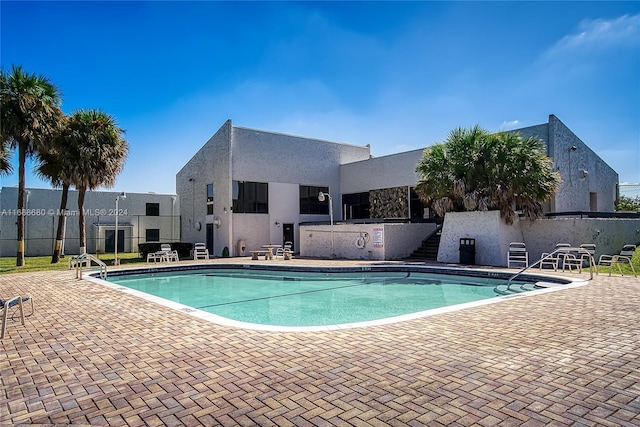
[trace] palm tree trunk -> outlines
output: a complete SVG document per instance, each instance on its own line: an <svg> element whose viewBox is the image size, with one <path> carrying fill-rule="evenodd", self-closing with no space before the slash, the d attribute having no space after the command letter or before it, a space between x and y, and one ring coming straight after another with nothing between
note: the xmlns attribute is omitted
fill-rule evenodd
<svg viewBox="0 0 640 427"><path fill-rule="evenodd" d="M86 187L79 187L78 190L78 198L79 220L79 243L80 247L79 254L81 255L86 253L86 238L85 227L84 204L86 191Z"/></svg>
<svg viewBox="0 0 640 427"><path fill-rule="evenodd" d="M62 250L64 230L66 219L66 210L69 188L69 184L64 183L62 187L62 192L61 201L58 219L58 223L56 235L56 239L54 251L52 257L51 263L57 263L59 262Z"/></svg>
<svg viewBox="0 0 640 427"><path fill-rule="evenodd" d="M18 145L19 159L19 177L18 194L17 217L17 247L16 266L23 266L25 262L24 256L25 246L24 225L25 227L25 216L26 212L24 212L25 204L25 194L26 180L25 173L26 151L26 143L20 141Z"/></svg>

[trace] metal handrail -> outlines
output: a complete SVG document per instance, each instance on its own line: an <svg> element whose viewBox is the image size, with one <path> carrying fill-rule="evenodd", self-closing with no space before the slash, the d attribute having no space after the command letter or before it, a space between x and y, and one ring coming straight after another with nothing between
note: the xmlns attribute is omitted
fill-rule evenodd
<svg viewBox="0 0 640 427"><path fill-rule="evenodd" d="M525 267L515 274L508 279L508 283L507 290L511 285L512 280L523 273L527 270L541 263L545 260L552 257L554 255L561 253L565 253L574 252L579 253L583 255L587 255L589 262L590 280L594 279L593 278L593 266L595 265L595 261L593 255L587 250L583 248L564 247L555 250L548 254L529 266ZM582 256L580 259L583 260Z"/></svg>
<svg viewBox="0 0 640 427"><path fill-rule="evenodd" d="M69 264L75 261L76 278L82 279L82 271L85 261L88 261L90 264L86 267L90 267L92 261L96 263L100 268L100 276L103 280L107 278L107 265L101 260L94 256L86 253L76 256L69 258Z"/></svg>

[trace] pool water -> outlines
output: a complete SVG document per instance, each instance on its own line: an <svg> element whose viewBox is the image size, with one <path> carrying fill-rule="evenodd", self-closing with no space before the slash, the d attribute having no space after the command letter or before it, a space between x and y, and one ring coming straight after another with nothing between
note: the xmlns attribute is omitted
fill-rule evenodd
<svg viewBox="0 0 640 427"><path fill-rule="evenodd" d="M349 324L389 318L454 305L494 298L501 295L497 288L504 280L426 273L404 272L361 272L319 273L288 271L260 271L225 269L201 271L110 276L109 281L133 289L233 320L255 324L281 326L315 326Z"/></svg>

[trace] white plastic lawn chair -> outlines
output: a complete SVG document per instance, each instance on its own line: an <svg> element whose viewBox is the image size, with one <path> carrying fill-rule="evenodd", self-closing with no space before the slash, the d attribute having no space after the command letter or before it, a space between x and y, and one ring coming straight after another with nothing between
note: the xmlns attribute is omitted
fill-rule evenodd
<svg viewBox="0 0 640 427"><path fill-rule="evenodd" d="M509 245L509 249L507 253L507 258L508 268L511 268L511 264L520 264L520 266L524 268L528 267L529 263L528 258L528 252L524 243L518 242L511 242Z"/></svg>
<svg viewBox="0 0 640 427"><path fill-rule="evenodd" d="M631 267L634 277L637 277L634 267L631 261L631 259L636 249L636 245L624 245L622 249L619 254L615 255L608 255L604 254L600 256L596 268L596 272L599 273L599 266L609 266L609 277L613 269L614 265L616 265L620 274L623 275L621 264L627 264Z"/></svg>
<svg viewBox="0 0 640 427"><path fill-rule="evenodd" d="M207 248L206 247L205 243L197 243L194 245L194 249L193 254L194 260L200 260L198 259L208 260L209 258L209 252Z"/></svg>

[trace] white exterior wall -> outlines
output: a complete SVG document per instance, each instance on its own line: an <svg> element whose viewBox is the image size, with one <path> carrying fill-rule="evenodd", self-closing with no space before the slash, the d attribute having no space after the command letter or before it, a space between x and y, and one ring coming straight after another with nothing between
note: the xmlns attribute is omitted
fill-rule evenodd
<svg viewBox="0 0 640 427"><path fill-rule="evenodd" d="M356 146L257 130L238 127L233 127L233 179L240 181L273 182L323 186L328 186L330 191L340 192L340 165L369 158L369 147Z"/></svg>
<svg viewBox="0 0 640 427"><path fill-rule="evenodd" d="M578 218L523 220L517 220L510 227L501 220L498 210L486 212L451 212L446 214L443 226L441 241L437 261L445 263L459 263L460 238L476 238L476 250L475 263L479 265L506 266L506 255L510 242L524 242L529 253L530 265L539 260L543 252L554 251L556 243L568 243L577 248L584 243L596 244L596 261L601 254L618 254L624 244L640 244L640 219L606 219Z"/></svg>
<svg viewBox="0 0 640 427"><path fill-rule="evenodd" d="M230 119L219 129L176 175L176 193L181 196L182 216L181 229L182 241L196 243L206 241L206 224L213 224L216 218L220 220L220 225L213 228L215 246L212 255L220 256L224 247L229 247L231 255L232 216L231 207L231 141L232 127ZM214 215L207 215L207 184L214 184Z"/></svg>
<svg viewBox="0 0 640 427"><path fill-rule="evenodd" d="M585 243L596 244L596 261L601 254L617 254L625 244L631 244L640 245L640 219L621 219L615 218L611 219L591 218L555 218L551 219L540 219L532 222L528 221L522 221L521 226L531 262L538 260L543 252L551 252L554 248L556 243L568 243L577 247Z"/></svg>
<svg viewBox="0 0 640 427"><path fill-rule="evenodd" d="M138 252L138 244L145 242L146 229L159 229L161 242L180 241L180 204L177 196L148 193L126 193L126 197L118 201L118 230L124 230L124 252ZM26 256L43 256L52 254L57 228L62 191L55 189L30 189L27 208L32 214L25 217ZM120 192L88 191L85 198L85 227L88 253L105 252L105 231L115 229L115 201ZM0 210L3 214L0 219L0 256L15 256L17 247L16 211L18 187L3 187L0 196ZM64 245L65 254L79 254L79 224L77 198L78 192L72 189L68 195L65 238ZM159 203L160 216L146 216L146 203Z"/></svg>
<svg viewBox="0 0 640 427"><path fill-rule="evenodd" d="M499 211L474 211L470 212L449 212L445 214L437 261L445 263L458 263L460 259L460 239L475 238L475 265L506 266L506 255L510 242L523 242L523 235L520 226L520 222L517 218L513 225L509 226L501 219Z"/></svg>
<svg viewBox="0 0 640 427"><path fill-rule="evenodd" d="M176 176L176 189L181 198L183 208L182 233L184 241L201 242L206 241L205 224L220 218L220 227L214 229L214 254L219 257L224 247L228 247L231 255L236 255L238 241L245 241L247 251L260 249L262 244L282 242L282 223L294 223L294 247L299 247L299 222L329 220L329 215L299 215L299 185L326 186L333 198L333 214L336 221L340 219L340 164L370 158L369 147L356 146L232 126L231 121L227 121L181 170ZM269 184L269 214L232 213L232 181L260 182ZM206 216L206 183L214 183L214 215ZM200 230L195 229L200 222Z"/></svg>
<svg viewBox="0 0 640 427"><path fill-rule="evenodd" d="M547 155L552 158L554 166L561 174L562 182L558 190L552 199L549 211L554 212L590 211L613 212L617 194L618 174L608 165L554 115L549 115L549 123L515 130L525 136L536 135L547 144ZM597 193L597 205L595 209L591 209L590 193ZM575 150L570 149L575 146Z"/></svg>
<svg viewBox="0 0 640 427"><path fill-rule="evenodd" d="M381 224L335 224L333 228L329 225L304 225L300 227L300 255L304 257L330 258L332 253L332 233L334 243L335 257L339 259L390 260L406 258L419 246L424 238L435 231L437 225L430 223L411 223ZM364 246L360 248L357 243L359 238L363 238Z"/></svg>
<svg viewBox="0 0 640 427"><path fill-rule="evenodd" d="M349 194L353 193L366 192L373 189L379 189L404 186L415 186L418 180L418 176L415 171L416 167L422 157L424 149L405 152L341 165L341 184L342 194Z"/></svg>

